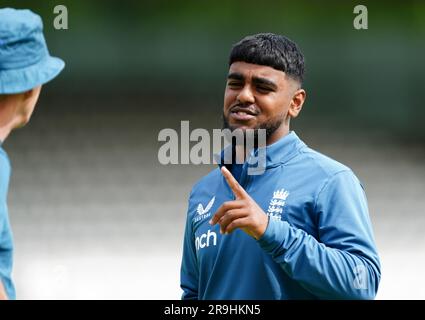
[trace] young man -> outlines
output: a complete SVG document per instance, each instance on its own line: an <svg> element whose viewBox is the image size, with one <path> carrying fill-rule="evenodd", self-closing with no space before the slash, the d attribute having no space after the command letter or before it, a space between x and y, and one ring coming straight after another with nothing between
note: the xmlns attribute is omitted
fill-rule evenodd
<svg viewBox="0 0 425 320"><path fill-rule="evenodd" d="M11 278L13 245L6 201L11 170L9 158L1 146L12 130L23 126L29 121L41 91L41 86L56 77L64 67L64 61L50 56L46 44L43 34L42 18L28 10L17 10L8 8L0 10L0 299L15 299L15 289Z"/></svg>
<svg viewBox="0 0 425 320"><path fill-rule="evenodd" d="M245 164L222 165L201 179L193 188L190 194L181 268L182 299L371 299L375 297L380 279L380 264L374 240L365 194L359 181L349 168L307 147L289 127L291 119L297 117L305 101L306 93L302 88L304 68L304 58L297 45L285 37L273 34L259 34L245 38L235 45L230 53L229 70L224 99L224 126L232 130L266 129L266 160L264 173L260 175L249 175L250 162L242 145L231 146L236 154L245 158Z"/></svg>

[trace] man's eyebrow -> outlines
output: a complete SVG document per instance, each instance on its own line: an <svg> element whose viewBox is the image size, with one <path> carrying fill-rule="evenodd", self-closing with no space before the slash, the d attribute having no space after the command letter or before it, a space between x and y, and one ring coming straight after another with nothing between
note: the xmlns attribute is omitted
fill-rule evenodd
<svg viewBox="0 0 425 320"><path fill-rule="evenodd" d="M274 82L265 78L255 77L254 76L252 80L254 84L262 84L267 85L271 87L276 90L278 87Z"/></svg>
<svg viewBox="0 0 425 320"><path fill-rule="evenodd" d="M235 72L228 74L227 78L229 79L240 80L244 80L244 76L240 73Z"/></svg>
<svg viewBox="0 0 425 320"><path fill-rule="evenodd" d="M272 89L277 90L278 86L272 81L268 79L260 77L253 77L252 81L253 81L254 84L260 84L270 86ZM227 78L230 79L243 81L245 79L242 73L234 72L228 75Z"/></svg>

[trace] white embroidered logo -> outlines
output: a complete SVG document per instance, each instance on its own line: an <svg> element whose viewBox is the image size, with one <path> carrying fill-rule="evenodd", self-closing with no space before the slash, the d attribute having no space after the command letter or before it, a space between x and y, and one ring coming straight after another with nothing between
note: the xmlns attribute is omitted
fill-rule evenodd
<svg viewBox="0 0 425 320"><path fill-rule="evenodd" d="M200 203L198 204L197 211L198 215L200 215L195 218L195 222L196 222L210 216L208 213L211 209L213 205L215 200L215 195L209 202L204 209L203 205Z"/></svg>
<svg viewBox="0 0 425 320"><path fill-rule="evenodd" d="M206 209L204 209L202 204L200 203L197 208L197 212L200 216L201 215L208 213L208 212L211 208L214 203L215 199L215 195L210 201L205 208Z"/></svg>
<svg viewBox="0 0 425 320"><path fill-rule="evenodd" d="M273 197L271 200L267 211L267 215L271 217L276 219L281 220L281 215L283 211L283 207L288 196L289 196L289 192L284 189L279 189L281 190L277 190L273 193Z"/></svg>

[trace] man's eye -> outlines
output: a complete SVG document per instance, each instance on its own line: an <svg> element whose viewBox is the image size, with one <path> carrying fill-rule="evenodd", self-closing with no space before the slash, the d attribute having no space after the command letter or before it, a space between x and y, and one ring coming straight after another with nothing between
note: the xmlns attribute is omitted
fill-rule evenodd
<svg viewBox="0 0 425 320"><path fill-rule="evenodd" d="M242 83L238 82L228 82L228 86L231 87L241 87L242 85Z"/></svg>
<svg viewBox="0 0 425 320"><path fill-rule="evenodd" d="M273 91L272 90L272 89L268 87L258 86L257 89L257 91L265 93Z"/></svg>

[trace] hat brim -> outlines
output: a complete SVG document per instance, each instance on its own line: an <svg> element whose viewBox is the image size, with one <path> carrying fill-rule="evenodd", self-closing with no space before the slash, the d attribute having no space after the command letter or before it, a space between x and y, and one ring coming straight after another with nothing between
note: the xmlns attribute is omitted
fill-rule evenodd
<svg viewBox="0 0 425 320"><path fill-rule="evenodd" d="M65 65L64 61L59 58L48 56L36 64L21 69L7 70L0 70L0 94L13 94L25 92L50 81L56 77L63 69Z"/></svg>

